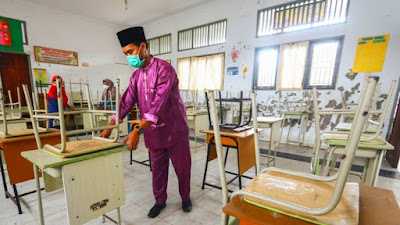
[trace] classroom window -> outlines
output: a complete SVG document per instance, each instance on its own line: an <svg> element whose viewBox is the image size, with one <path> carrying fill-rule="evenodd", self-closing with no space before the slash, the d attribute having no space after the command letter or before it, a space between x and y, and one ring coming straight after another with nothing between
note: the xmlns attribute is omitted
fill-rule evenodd
<svg viewBox="0 0 400 225"><path fill-rule="evenodd" d="M218 21L196 27L178 31L178 50L180 51L210 46L225 43L226 41L227 19Z"/></svg>
<svg viewBox="0 0 400 225"><path fill-rule="evenodd" d="M266 89L287 90L294 90L309 89L313 87L322 88L334 88L339 66L343 38L333 38L335 39L316 40L285 44L278 46L260 48L256 50L255 59L255 70L253 82L253 88L261 90Z"/></svg>
<svg viewBox="0 0 400 225"><path fill-rule="evenodd" d="M171 34L167 34L169 35L165 35L158 37L152 38L148 40L149 46L149 52L153 55L159 55L169 53L171 53L172 49L171 38Z"/></svg>
<svg viewBox="0 0 400 225"><path fill-rule="evenodd" d="M225 56L223 52L219 54L182 58L178 59L178 67L179 89L182 91L192 91L215 90L223 90L224 68Z"/></svg>
<svg viewBox="0 0 400 225"><path fill-rule="evenodd" d="M271 89L275 88L275 80L277 71L278 59L278 54L279 50L278 47L271 47L267 48L264 48L257 51L255 59L256 74L254 82L254 88L257 89Z"/></svg>
<svg viewBox="0 0 400 225"><path fill-rule="evenodd" d="M346 22L349 0L299 0L275 6L264 9L258 11L257 22L257 37L261 37L281 33L307 29L334 24L342 23Z"/></svg>
<svg viewBox="0 0 400 225"><path fill-rule="evenodd" d="M341 54L342 44L342 38L338 39L335 39L316 42L312 42L309 49L310 53L309 56L305 76L304 88L308 89L313 87L324 88L334 88L335 83L338 71L340 58Z"/></svg>

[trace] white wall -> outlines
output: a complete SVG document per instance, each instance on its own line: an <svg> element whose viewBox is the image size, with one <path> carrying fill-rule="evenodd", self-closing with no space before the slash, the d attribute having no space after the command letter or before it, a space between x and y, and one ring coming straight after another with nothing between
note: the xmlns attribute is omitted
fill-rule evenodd
<svg viewBox="0 0 400 225"><path fill-rule="evenodd" d="M350 0L348 23L308 30L282 34L260 38L256 38L256 30L257 10L284 3L289 1L283 0L220 0L209 3L154 21L144 24L146 36L150 38L168 33L172 33L172 53L158 56L163 59L171 59L176 69L177 58L215 53L224 52L226 60L225 67L248 65L247 76L241 73L237 76L225 76L224 90L235 92L242 90L249 91L252 86L254 58L255 48L265 46L300 41L345 35L344 44L337 81L336 88L343 87L343 91L351 92L353 87L363 82L364 75L360 74L352 81L344 76L353 65L357 41L358 37L386 34L390 34L390 38L383 69L381 73L373 74L381 77L383 93L387 93L391 81L399 78L400 38L400 14L398 10L400 6L400 1L394 0L387 0L383 2L368 0ZM226 44L179 52L177 50L177 31L188 28L226 18L228 19ZM257 101L267 110L269 105L275 114L277 106L277 96L275 91L259 91ZM336 90L325 90L320 97L321 102L319 106L324 108L330 101L333 106L340 107L341 102L340 91ZM313 123L309 121L309 130L306 136L306 145L313 145L315 135ZM233 63L228 54L234 49L239 49L241 53L237 62ZM350 100L358 100L359 94L350 95ZM283 132L282 141L286 140L288 126ZM328 122L325 129L331 129L332 125ZM296 130L292 129L293 135L292 139L296 137ZM363 85L353 92L359 93ZM336 119L332 118L331 123L338 123ZM386 120L388 124L389 115ZM387 135L385 130L383 135Z"/></svg>
<svg viewBox="0 0 400 225"><path fill-rule="evenodd" d="M93 94L98 90L102 91L102 79L109 78L114 81L119 77L121 81L121 89L125 89L133 70L127 63L125 58L121 50L116 34L121 28L115 25L105 24L99 21L95 21L68 13L29 3L16 0L0 0L0 16L26 21L28 38L29 45L24 45L25 53L29 54L32 68L40 68L48 70L47 71L49 81L53 75L60 75L67 82L65 91L69 92L69 87L68 82L70 79L74 82L85 82L89 81ZM40 46L78 52L79 66L71 66L36 62L33 53L33 46ZM82 67L82 62L88 62L90 67ZM116 62L127 64L125 65L115 64ZM80 88L77 86L72 87L76 90Z"/></svg>

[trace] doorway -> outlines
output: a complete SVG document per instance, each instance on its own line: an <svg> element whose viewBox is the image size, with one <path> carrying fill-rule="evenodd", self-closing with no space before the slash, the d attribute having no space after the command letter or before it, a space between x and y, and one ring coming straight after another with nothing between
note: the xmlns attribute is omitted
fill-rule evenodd
<svg viewBox="0 0 400 225"><path fill-rule="evenodd" d="M20 91L21 101L22 106L26 106L25 98L23 93L22 84L27 84L31 94L32 89L30 71L29 59L27 54L22 54L3 52L0 51L0 70L2 85L2 91L7 97L4 101L8 102L8 90L10 90L13 102L19 101L18 100L17 90L16 87L19 87Z"/></svg>
<svg viewBox="0 0 400 225"><path fill-rule="evenodd" d="M398 168L400 172L400 168L399 160L400 156L400 92L396 92L398 93L395 99L397 100L395 112L394 110L394 118L393 122L390 136L389 141L394 147L395 149L392 151L387 151L386 154L386 159L393 168ZM399 87L400 89L400 85L399 83Z"/></svg>

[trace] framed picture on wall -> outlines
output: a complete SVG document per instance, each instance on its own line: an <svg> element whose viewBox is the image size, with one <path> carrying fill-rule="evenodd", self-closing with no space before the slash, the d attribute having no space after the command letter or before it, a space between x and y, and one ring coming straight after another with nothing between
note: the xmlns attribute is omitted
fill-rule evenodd
<svg viewBox="0 0 400 225"><path fill-rule="evenodd" d="M46 69L42 69L34 68L33 70L35 79L36 87L45 87L49 86L47 85L48 81L47 77L47 73Z"/></svg>

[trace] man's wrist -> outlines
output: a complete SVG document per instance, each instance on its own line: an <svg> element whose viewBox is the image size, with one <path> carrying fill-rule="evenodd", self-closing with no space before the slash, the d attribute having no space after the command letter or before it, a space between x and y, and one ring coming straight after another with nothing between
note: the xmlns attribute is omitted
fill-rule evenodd
<svg viewBox="0 0 400 225"><path fill-rule="evenodd" d="M144 128L143 128L138 125L136 125L134 130L136 130L139 134L143 134L144 132Z"/></svg>

